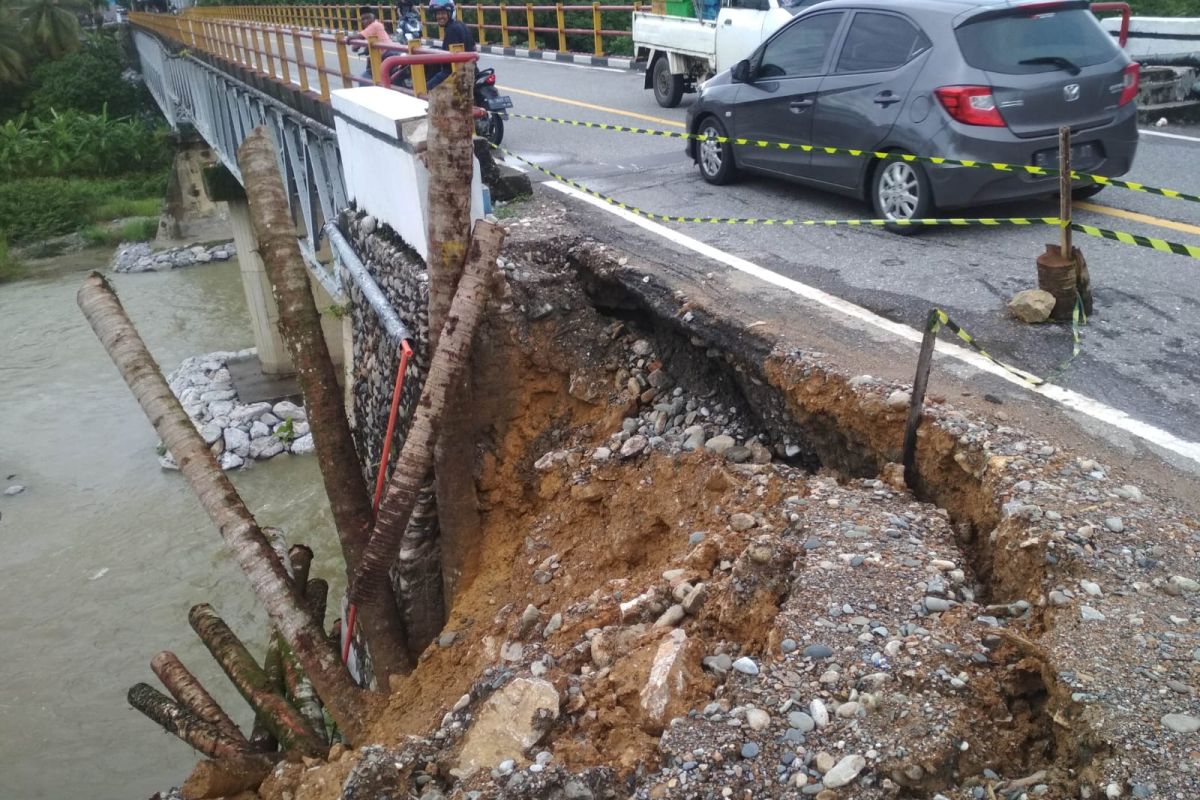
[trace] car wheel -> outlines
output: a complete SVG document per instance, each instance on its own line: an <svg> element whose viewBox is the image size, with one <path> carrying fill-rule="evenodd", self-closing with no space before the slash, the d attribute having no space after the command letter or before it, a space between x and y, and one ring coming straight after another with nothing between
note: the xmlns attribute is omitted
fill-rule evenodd
<svg viewBox="0 0 1200 800"><path fill-rule="evenodd" d="M930 183L919 163L887 160L881 163L873 174L870 195L878 218L892 220L913 220L927 217L933 208ZM889 225L887 230L906 235L919 231L922 226L906 225Z"/></svg>
<svg viewBox="0 0 1200 800"><path fill-rule="evenodd" d="M1072 198L1076 200L1085 200L1096 195L1106 187L1102 184L1093 184L1077 188L1072 190Z"/></svg>
<svg viewBox="0 0 1200 800"><path fill-rule="evenodd" d="M653 69L652 82L655 98L659 105L665 108L673 108L679 105L683 95L684 83L683 75L672 75L668 59L663 55L656 60Z"/></svg>
<svg viewBox="0 0 1200 800"><path fill-rule="evenodd" d="M701 138L697 143L697 162L702 176L709 184L720 185L728 184L736 178L737 169L733 162L733 154L732 145L727 141L718 141L718 139L726 139L727 135L721 123L713 117L707 117L699 124L698 133Z"/></svg>

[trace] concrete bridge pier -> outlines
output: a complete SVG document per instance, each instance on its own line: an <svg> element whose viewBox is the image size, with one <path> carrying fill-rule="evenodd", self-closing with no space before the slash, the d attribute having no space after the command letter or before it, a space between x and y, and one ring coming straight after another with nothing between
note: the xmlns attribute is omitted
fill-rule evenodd
<svg viewBox="0 0 1200 800"><path fill-rule="evenodd" d="M258 251L258 241L252 226L248 202L244 195L227 200L232 231L241 269L241 277L262 372L270 377L294 374L294 367L279 329L279 314L265 266Z"/></svg>

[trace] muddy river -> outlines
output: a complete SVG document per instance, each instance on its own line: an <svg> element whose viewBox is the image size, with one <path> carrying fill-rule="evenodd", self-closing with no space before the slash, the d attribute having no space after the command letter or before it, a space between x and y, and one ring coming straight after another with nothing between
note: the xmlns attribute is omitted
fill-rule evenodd
<svg viewBox="0 0 1200 800"><path fill-rule="evenodd" d="M161 471L155 453L157 437L78 310L74 296L88 269L108 260L106 252L69 255L37 266L25 280L0 286L0 492L16 483L28 488L21 494L0 497L0 643L0 797L136 800L180 782L197 758L187 745L162 731L126 704L126 689L140 680L158 686L148 663L159 650L172 650L193 670L239 723L247 724L252 716L188 626L187 611L194 603L210 602L259 654L265 640L265 617L179 472ZM236 261L158 273L114 276L114 285L160 365L168 372L186 356L253 344ZM260 522L284 528L290 541L306 542L318 552L313 574L338 582L330 516L314 457L281 456L232 477Z"/></svg>

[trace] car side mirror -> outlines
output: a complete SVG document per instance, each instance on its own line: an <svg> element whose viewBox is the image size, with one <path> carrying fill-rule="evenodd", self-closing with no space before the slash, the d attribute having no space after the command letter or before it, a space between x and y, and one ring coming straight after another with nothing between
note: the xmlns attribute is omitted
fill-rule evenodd
<svg viewBox="0 0 1200 800"><path fill-rule="evenodd" d="M743 59L734 65L731 75L734 81L745 83L751 82L751 67L749 59Z"/></svg>

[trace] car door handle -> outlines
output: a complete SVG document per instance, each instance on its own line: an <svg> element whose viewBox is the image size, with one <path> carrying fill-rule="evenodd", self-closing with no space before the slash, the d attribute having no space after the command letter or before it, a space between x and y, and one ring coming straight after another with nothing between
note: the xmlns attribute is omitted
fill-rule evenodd
<svg viewBox="0 0 1200 800"><path fill-rule="evenodd" d="M726 26L728 26L732 25L732 19L726 19L723 24Z"/></svg>
<svg viewBox="0 0 1200 800"><path fill-rule="evenodd" d="M815 101L809 99L792 100L789 105L789 109L794 113L800 113L804 110L813 106Z"/></svg>
<svg viewBox="0 0 1200 800"><path fill-rule="evenodd" d="M900 102L901 98L893 94L889 89L876 95L873 102L885 107L894 103Z"/></svg>

